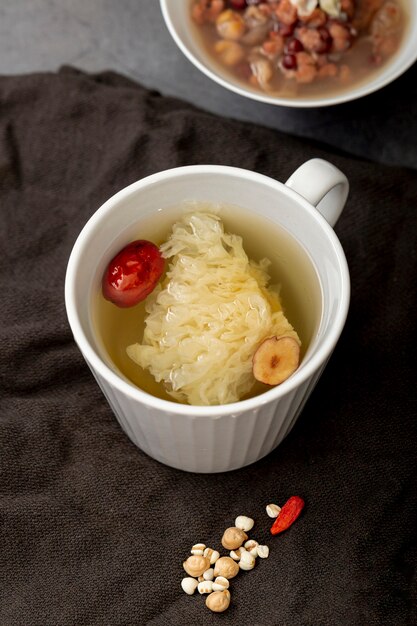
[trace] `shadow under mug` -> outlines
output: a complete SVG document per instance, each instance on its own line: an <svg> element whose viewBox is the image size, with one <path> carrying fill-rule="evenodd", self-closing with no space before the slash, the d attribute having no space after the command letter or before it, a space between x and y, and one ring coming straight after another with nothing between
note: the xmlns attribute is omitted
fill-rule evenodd
<svg viewBox="0 0 417 626"><path fill-rule="evenodd" d="M333 228L344 206L348 193L348 181L342 172L325 160L312 159L299 167L285 184L251 171L225 166L201 165L181 167L157 173L132 184L114 195L97 210L82 230L74 246L68 263L65 286L65 299L68 318L76 342L123 430L137 446L150 456L167 465L187 471L208 473L233 470L255 462L273 450L290 431L315 385L339 338L345 323L350 299L350 279L345 255ZM101 284L101 277L110 259L129 242L138 237L137 232L148 231L152 224L170 214L171 207L179 207L189 201L240 207L245 212L283 230L304 249L316 274L320 293L320 305L314 321L314 331L297 371L280 385L254 397L230 404L214 406L191 406L155 397L134 385L112 362L98 338L92 319L92 308Z"/></svg>

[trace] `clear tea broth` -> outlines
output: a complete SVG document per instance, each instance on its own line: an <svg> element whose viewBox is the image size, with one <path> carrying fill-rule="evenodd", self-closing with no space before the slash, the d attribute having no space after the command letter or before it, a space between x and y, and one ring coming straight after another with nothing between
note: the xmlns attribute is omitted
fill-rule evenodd
<svg viewBox="0 0 417 626"><path fill-rule="evenodd" d="M150 222L142 222L136 233L130 240L139 239L147 239L159 245L167 239L171 231L172 224L182 215L192 212L213 212L221 217L227 232L238 234L242 237L244 248L249 258L258 261L266 256L271 262L270 272L271 284L280 286L280 295L285 315L299 334L302 344L302 359L305 354L318 328L321 315L321 289L317 273L305 249L284 230L265 218L255 215L240 207L189 202L182 205L165 209L158 216L158 226L155 226L155 218ZM92 309L92 322L93 330L104 357L126 379L146 392L159 398L176 402L165 390L162 383L157 383L151 374L140 367L129 358L126 352L127 346L142 340L145 322L145 301L126 309L120 308L103 298L99 285L93 296ZM256 381L251 391L246 397L258 395L270 388Z"/></svg>

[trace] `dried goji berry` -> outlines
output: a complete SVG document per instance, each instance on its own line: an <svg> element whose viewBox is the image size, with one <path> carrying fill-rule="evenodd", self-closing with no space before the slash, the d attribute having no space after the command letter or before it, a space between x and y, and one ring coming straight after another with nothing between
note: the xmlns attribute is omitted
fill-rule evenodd
<svg viewBox="0 0 417 626"><path fill-rule="evenodd" d="M291 496L283 506L279 514L271 528L271 533L274 535L284 531L290 527L299 516L305 504L304 500L298 496Z"/></svg>

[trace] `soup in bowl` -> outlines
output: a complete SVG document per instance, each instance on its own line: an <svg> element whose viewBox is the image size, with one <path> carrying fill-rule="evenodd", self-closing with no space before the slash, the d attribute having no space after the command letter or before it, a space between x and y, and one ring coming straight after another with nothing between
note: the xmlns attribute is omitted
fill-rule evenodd
<svg viewBox="0 0 417 626"><path fill-rule="evenodd" d="M161 0L162 10L169 29L176 42L189 59L208 76L224 86L242 95L268 103L302 107L331 105L360 97L380 88L393 80L408 68L417 59L417 32L416 3L403 0L194 0L180 4L170 0Z"/></svg>

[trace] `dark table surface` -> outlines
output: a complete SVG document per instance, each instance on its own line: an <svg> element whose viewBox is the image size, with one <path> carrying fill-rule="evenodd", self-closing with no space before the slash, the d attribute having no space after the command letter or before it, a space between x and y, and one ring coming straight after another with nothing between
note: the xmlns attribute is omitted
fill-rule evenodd
<svg viewBox="0 0 417 626"><path fill-rule="evenodd" d="M171 38L163 20L158 0L87 0L71 0L64 2L57 0L14 0L13 3L0 2L0 73L8 74L57 69L63 64L70 64L87 71L115 70L165 94L179 97L206 110L234 118L253 122L300 136L317 139L338 149L379 162L417 168L417 66L413 67L403 76L379 92L352 103L321 109L299 110L268 105L249 100L220 87L198 71L181 53Z"/></svg>
<svg viewBox="0 0 417 626"><path fill-rule="evenodd" d="M416 216L417 178L411 169L390 167L344 155L313 142L202 112L178 100L161 97L112 72L94 77L68 71L0 79L0 248L2 252L0 267L0 626L216 626L220 623L247 626L406 626L417 623L415 596L417 436L415 374L417 242ZM347 323L330 362L288 437L270 455L250 466L230 473L201 475L182 472L157 463L134 446L120 428L74 342L66 319L63 292L66 263L76 237L91 214L113 193L148 174L171 167L204 162L240 166L284 181L301 162L315 156L329 160L345 172L351 183L350 197L335 230L345 251L351 275L352 297ZM181 591L182 562L197 540L219 550L221 533L242 513L257 520L253 538L270 546L270 557L232 581L232 606L222 617L210 614L200 596L190 598ZM283 503L291 495L301 495L307 503L303 515L287 533L272 538L264 506L269 502Z"/></svg>

